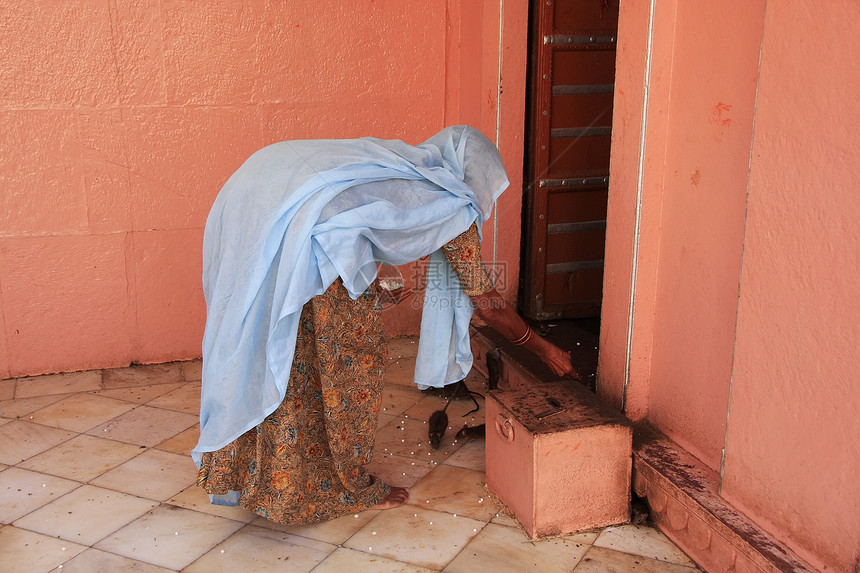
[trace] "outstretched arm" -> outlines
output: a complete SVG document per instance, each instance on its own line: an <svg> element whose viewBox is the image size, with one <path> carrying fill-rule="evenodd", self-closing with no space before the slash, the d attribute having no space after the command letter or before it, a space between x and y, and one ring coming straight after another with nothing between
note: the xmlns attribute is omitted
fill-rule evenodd
<svg viewBox="0 0 860 573"><path fill-rule="evenodd" d="M481 247L478 237L477 227L474 223L469 229L445 245L442 249L443 254L457 275L464 291L473 301L478 316L500 333L516 344L521 345L538 356L557 376L581 380L573 367L568 353L534 333L529 326L492 286L492 281L481 259Z"/></svg>
<svg viewBox="0 0 860 573"><path fill-rule="evenodd" d="M529 326L501 296L496 290L492 289L488 293L471 296L475 309L476 314L490 326L513 342L522 346L535 354L559 377L582 380L573 367L570 354L533 332Z"/></svg>

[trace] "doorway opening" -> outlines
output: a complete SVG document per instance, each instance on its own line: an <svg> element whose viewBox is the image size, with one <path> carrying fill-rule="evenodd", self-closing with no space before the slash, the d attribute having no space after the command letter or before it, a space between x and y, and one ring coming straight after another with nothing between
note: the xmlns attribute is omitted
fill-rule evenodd
<svg viewBox="0 0 860 573"><path fill-rule="evenodd" d="M529 46L524 187L520 312L535 323L542 334L566 350L572 350L574 365L586 383L593 387L596 373L602 295L604 254L619 0L539 0L530 2Z"/></svg>

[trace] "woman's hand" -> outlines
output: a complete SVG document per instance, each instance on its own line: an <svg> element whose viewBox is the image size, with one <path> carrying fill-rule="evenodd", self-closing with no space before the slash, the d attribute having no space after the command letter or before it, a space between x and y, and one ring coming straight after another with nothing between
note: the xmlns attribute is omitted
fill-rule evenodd
<svg viewBox="0 0 860 573"><path fill-rule="evenodd" d="M581 381L581 377L576 371L573 366L570 353L565 351L551 343L547 342L546 350L540 353L540 357L545 364L552 370L555 375L563 378Z"/></svg>
<svg viewBox="0 0 860 573"><path fill-rule="evenodd" d="M511 340L522 340L522 342L516 342L537 355L552 371L556 376L581 381L580 377L573 367L570 354L529 330L529 326L501 296L496 290L472 297L475 304L475 309L480 318L504 336Z"/></svg>

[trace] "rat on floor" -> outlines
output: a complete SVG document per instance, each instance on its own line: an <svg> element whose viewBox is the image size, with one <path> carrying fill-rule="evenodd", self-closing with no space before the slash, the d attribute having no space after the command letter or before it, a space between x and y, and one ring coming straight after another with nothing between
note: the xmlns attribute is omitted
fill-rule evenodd
<svg viewBox="0 0 860 573"><path fill-rule="evenodd" d="M478 410L479 405L474 396L476 395L481 396L481 394L469 390L464 380L457 381L454 388L443 409L433 412L428 421L428 437L431 445L434 449L438 449L442 439L448 427L449 420L446 411L451 402L461 393L466 397L470 398L475 403L475 408L463 415L468 415Z"/></svg>

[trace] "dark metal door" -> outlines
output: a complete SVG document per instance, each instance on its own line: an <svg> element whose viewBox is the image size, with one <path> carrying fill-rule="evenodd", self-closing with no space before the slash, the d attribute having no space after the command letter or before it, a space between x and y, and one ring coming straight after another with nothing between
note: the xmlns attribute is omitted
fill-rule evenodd
<svg viewBox="0 0 860 573"><path fill-rule="evenodd" d="M537 0L532 2L530 44L530 75L526 157L522 312L531 318L541 320L569 317L599 316L603 282L603 258L609 176L609 162L615 68L615 53L619 0Z"/></svg>

